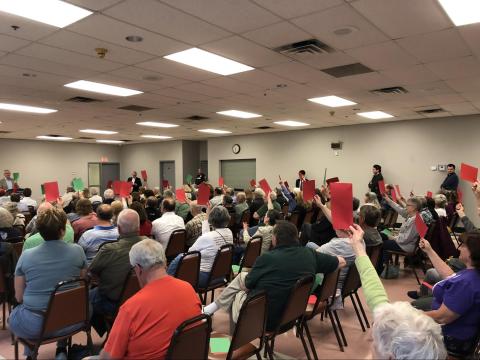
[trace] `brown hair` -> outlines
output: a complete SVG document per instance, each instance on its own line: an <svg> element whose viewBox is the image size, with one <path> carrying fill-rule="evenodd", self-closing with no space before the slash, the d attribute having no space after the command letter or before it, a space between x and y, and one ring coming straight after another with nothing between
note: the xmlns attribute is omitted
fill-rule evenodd
<svg viewBox="0 0 480 360"><path fill-rule="evenodd" d="M84 216L88 215L93 212L93 209L91 201L87 199L82 199L78 200L75 206L76 213L80 215L80 216Z"/></svg>
<svg viewBox="0 0 480 360"><path fill-rule="evenodd" d="M61 237L61 232L65 231L66 227L67 217L64 211L59 209L55 207L52 207L39 214L36 221L36 225L39 232L45 241L55 240L59 240Z"/></svg>
<svg viewBox="0 0 480 360"><path fill-rule="evenodd" d="M470 257L472 262L472 265L475 269L480 270L480 230L475 230L465 234L463 241L464 243L467 247L470 253Z"/></svg>

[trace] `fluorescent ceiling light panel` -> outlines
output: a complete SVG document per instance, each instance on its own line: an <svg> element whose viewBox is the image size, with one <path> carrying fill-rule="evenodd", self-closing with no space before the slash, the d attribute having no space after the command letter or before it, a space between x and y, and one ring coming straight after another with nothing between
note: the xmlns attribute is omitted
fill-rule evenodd
<svg viewBox="0 0 480 360"><path fill-rule="evenodd" d="M480 22L480 1L476 0L439 0L439 2L452 21L456 26L466 25Z"/></svg>
<svg viewBox="0 0 480 360"><path fill-rule="evenodd" d="M115 131L102 130L88 129L83 129L78 131L85 133L99 134L106 135L111 135L119 133Z"/></svg>
<svg viewBox="0 0 480 360"><path fill-rule="evenodd" d="M58 111L59 110L45 108L29 106L16 104L2 103L0 103L0 109L5 110L17 111L24 112L32 113L45 114L53 113Z"/></svg>
<svg viewBox="0 0 480 360"><path fill-rule="evenodd" d="M73 139L70 137L55 136L51 136L41 135L43 136L39 136L35 137L38 139L47 140L64 141L71 140Z"/></svg>
<svg viewBox="0 0 480 360"><path fill-rule="evenodd" d="M314 102L325 106L332 107L338 107L349 106L357 104L357 103L351 101L337 96L331 95L333 96L328 96L312 98L308 99L308 101Z"/></svg>
<svg viewBox="0 0 480 360"><path fill-rule="evenodd" d="M190 49L175 53L165 56L164 58L174 61L197 68L222 75L230 75L247 71L254 70L254 68L229 59L197 48L192 48Z"/></svg>
<svg viewBox="0 0 480 360"><path fill-rule="evenodd" d="M177 127L180 125L174 124L166 123L150 121L145 121L147 122L138 122L137 125L155 127L166 128L170 128Z"/></svg>
<svg viewBox="0 0 480 360"><path fill-rule="evenodd" d="M160 139L170 139L173 137L169 136L155 135L141 135L142 138Z"/></svg>
<svg viewBox="0 0 480 360"><path fill-rule="evenodd" d="M124 142L125 141L117 140L110 140L104 139L100 139L95 141L98 143L115 144L119 144Z"/></svg>
<svg viewBox="0 0 480 360"><path fill-rule="evenodd" d="M92 12L66 2L57 0L0 0L0 11L23 17L46 24L61 28L65 27L82 19L92 14Z"/></svg>
<svg viewBox="0 0 480 360"><path fill-rule="evenodd" d="M119 87L100 83L82 80L78 81L74 82L64 85L66 87L105 94L125 97L144 93L143 92L126 88Z"/></svg>
<svg viewBox="0 0 480 360"><path fill-rule="evenodd" d="M232 132L230 131L214 129L202 129L197 131L199 131L199 132L215 134L228 134Z"/></svg>
<svg viewBox="0 0 480 360"><path fill-rule="evenodd" d="M372 112L367 112L357 113L359 116L371 119L382 119L395 117L393 115L386 113L382 111L370 111Z"/></svg>
<svg viewBox="0 0 480 360"><path fill-rule="evenodd" d="M225 110L227 111L223 111L217 112L217 114L234 117L246 119L253 118L261 117L263 115L253 113L236 110Z"/></svg>
<svg viewBox="0 0 480 360"><path fill-rule="evenodd" d="M277 121L273 123L284 126L296 127L305 126L309 126L310 124L302 122L290 120L287 120L283 121Z"/></svg>

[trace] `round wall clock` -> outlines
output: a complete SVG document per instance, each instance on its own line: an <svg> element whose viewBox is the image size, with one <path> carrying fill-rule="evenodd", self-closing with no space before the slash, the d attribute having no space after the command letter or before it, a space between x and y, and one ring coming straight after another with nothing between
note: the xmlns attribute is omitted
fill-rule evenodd
<svg viewBox="0 0 480 360"><path fill-rule="evenodd" d="M232 151L234 154L238 154L240 152L241 148L239 144L234 144L232 147Z"/></svg>

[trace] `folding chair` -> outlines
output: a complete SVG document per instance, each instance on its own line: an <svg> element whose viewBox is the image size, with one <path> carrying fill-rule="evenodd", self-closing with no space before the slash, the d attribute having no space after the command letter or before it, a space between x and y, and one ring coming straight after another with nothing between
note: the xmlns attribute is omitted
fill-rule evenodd
<svg viewBox="0 0 480 360"><path fill-rule="evenodd" d="M200 268L201 258L201 253L198 251L191 251L191 252L184 253L179 262L175 272L174 277L185 281L191 284L196 292L198 287Z"/></svg>
<svg viewBox="0 0 480 360"><path fill-rule="evenodd" d="M165 254L168 261L172 260L177 256L182 253L186 250L186 231L183 229L179 229L173 231L170 236L167 246L165 250Z"/></svg>
<svg viewBox="0 0 480 360"><path fill-rule="evenodd" d="M257 258L260 256L262 247L263 237L261 236L253 236L247 244L244 255L238 267L238 271L235 271L235 265L232 265L232 271L235 275L241 272L245 268L252 268Z"/></svg>
<svg viewBox="0 0 480 360"><path fill-rule="evenodd" d="M194 360L200 360L207 359L209 347L210 336L212 329L212 324L211 317L205 314L203 314L185 321L177 327L171 339L169 347L166 356L166 360L183 360L187 359Z"/></svg>

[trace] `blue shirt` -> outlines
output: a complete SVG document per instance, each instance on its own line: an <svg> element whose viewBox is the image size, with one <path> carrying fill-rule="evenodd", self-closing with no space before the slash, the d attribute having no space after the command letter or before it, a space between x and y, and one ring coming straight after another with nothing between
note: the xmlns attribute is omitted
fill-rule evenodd
<svg viewBox="0 0 480 360"><path fill-rule="evenodd" d="M458 272L436 284L433 289L433 298L432 309L437 310L443 303L446 307L460 316L459 318L451 323L442 326L444 335L452 336L453 338L461 340L469 340L476 336L480 322L480 271L473 269L467 269Z"/></svg>
<svg viewBox="0 0 480 360"><path fill-rule="evenodd" d="M75 244L68 244L61 240L46 241L37 247L23 251L18 261L15 272L15 276L24 276L26 283L23 299L23 303L26 308L32 310L46 310L47 308L50 296L55 287L59 282L72 279L80 276L81 269L86 269L87 265L85 255L81 247Z"/></svg>
<svg viewBox="0 0 480 360"><path fill-rule="evenodd" d="M105 242L109 242L118 240L119 236L118 230L116 226L101 226L97 225L93 228L83 233L78 242L85 252L87 259L89 265L97 253L99 246Z"/></svg>

